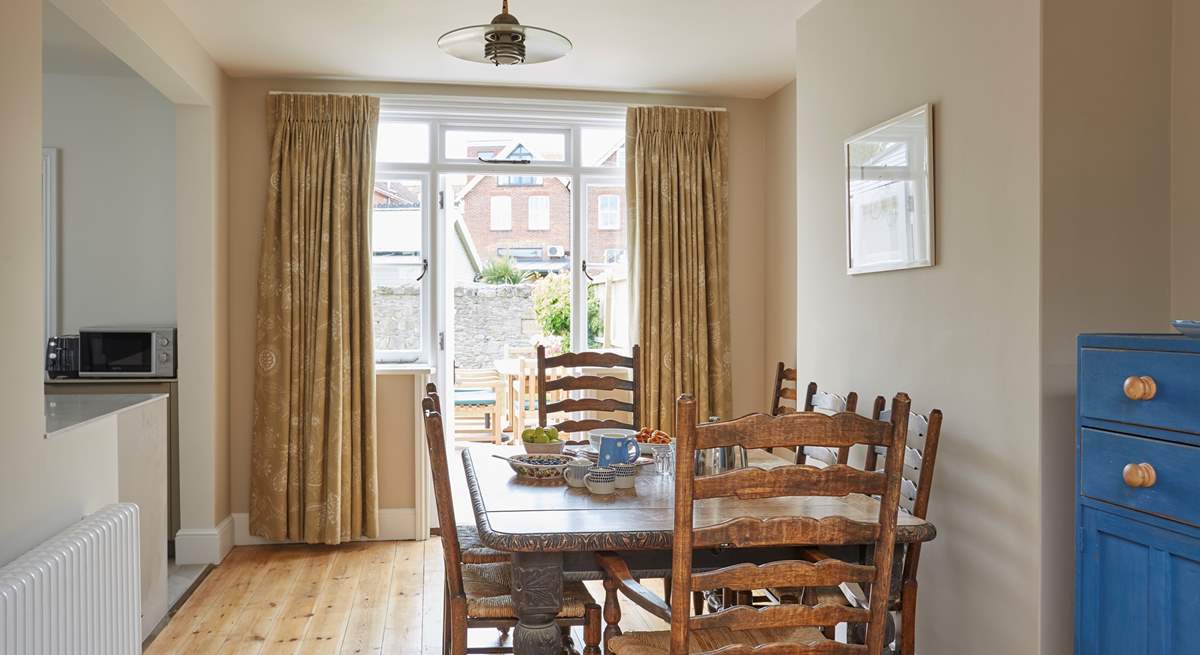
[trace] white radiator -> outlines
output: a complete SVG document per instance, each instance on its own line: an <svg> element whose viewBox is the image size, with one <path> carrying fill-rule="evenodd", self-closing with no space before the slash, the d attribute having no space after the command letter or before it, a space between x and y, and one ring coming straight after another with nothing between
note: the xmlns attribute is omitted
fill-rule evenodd
<svg viewBox="0 0 1200 655"><path fill-rule="evenodd" d="M0 569L0 655L133 655L141 652L140 627L139 520L137 505L115 504L102 509Z"/></svg>

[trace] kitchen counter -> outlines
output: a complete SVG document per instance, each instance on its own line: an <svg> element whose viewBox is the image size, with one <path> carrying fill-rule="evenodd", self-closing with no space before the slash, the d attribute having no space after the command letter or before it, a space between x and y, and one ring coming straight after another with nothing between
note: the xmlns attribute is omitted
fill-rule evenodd
<svg viewBox="0 0 1200 655"><path fill-rule="evenodd" d="M52 385L66 385L99 384L116 385L125 384L129 385L140 384L172 383L178 381L178 378L123 378L119 377L115 378L94 377L72 378L61 378L55 379L46 377L44 381L45 384Z"/></svg>
<svg viewBox="0 0 1200 655"><path fill-rule="evenodd" d="M166 394L61 394L45 396L46 438L53 437L64 431L101 419L107 416L137 407L164 398L168 398Z"/></svg>

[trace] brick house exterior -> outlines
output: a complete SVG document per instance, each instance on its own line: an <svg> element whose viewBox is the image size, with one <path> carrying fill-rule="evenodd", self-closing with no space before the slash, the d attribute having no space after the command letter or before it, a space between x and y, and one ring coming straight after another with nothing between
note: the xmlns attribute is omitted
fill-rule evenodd
<svg viewBox="0 0 1200 655"><path fill-rule="evenodd" d="M555 177L525 176L488 176L472 177L465 186L454 194L476 249L483 263L509 255L527 267L556 270L566 265L567 258L548 257L548 246L560 246L568 257L572 255L570 234L571 192L565 180ZM586 259L590 262L603 263L614 257L621 257L626 249L626 213L624 187L619 185L587 185L588 252ZM511 221L511 229L493 229L492 206L494 197L509 197ZM545 197L549 207L549 229L530 224L530 197ZM605 197L606 216L612 229L600 229L601 211L601 198ZM483 152L494 153L497 147L472 146L471 157ZM611 222L614 208L616 217L615 224ZM615 159L618 153L612 153L607 159Z"/></svg>

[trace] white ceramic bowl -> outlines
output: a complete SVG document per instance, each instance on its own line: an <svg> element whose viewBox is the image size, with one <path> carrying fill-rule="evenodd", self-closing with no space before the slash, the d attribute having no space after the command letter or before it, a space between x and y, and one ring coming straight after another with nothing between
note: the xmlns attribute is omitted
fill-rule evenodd
<svg viewBox="0 0 1200 655"><path fill-rule="evenodd" d="M588 431L588 437L591 447L598 452L600 447L602 436L624 436L635 437L639 431L635 430L618 428L603 428Z"/></svg>

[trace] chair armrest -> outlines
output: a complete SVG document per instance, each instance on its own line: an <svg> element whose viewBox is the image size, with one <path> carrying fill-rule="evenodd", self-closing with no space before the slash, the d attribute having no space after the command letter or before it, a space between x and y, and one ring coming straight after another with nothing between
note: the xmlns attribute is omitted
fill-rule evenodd
<svg viewBox="0 0 1200 655"><path fill-rule="evenodd" d="M595 556L598 564L604 572L606 577L616 582L619 589L638 606L665 621L671 622L671 608L666 602L638 582L633 576L625 561L619 556L612 552L597 552Z"/></svg>

